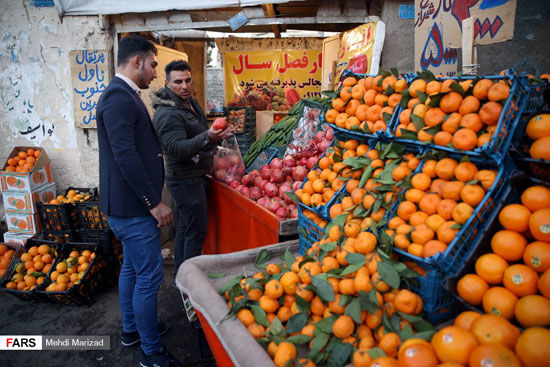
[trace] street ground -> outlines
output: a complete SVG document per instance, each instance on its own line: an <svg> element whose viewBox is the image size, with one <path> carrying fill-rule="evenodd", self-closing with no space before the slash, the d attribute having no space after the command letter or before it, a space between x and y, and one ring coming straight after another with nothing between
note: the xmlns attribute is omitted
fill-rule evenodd
<svg viewBox="0 0 550 367"><path fill-rule="evenodd" d="M72 366L84 367L93 366L132 366L139 366L140 344L129 347L121 347L119 334L121 325L117 286L113 285L96 296L95 301L89 306L74 306L27 302L0 291L0 335L110 335L111 347L109 351L100 350L80 351L0 351L0 367L23 366L61 367ZM169 323L170 329L162 338L166 349L180 361L184 366L211 367L215 365L205 340L197 338L193 328L188 321L179 291L173 284L174 265L166 259L164 280L159 293L159 319ZM201 360L201 347L203 352L211 357Z"/></svg>

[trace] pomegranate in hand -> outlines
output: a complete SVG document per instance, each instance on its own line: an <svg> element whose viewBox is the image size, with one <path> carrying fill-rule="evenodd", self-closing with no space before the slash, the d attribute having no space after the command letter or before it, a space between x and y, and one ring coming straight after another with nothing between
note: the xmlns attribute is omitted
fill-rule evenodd
<svg viewBox="0 0 550 367"><path fill-rule="evenodd" d="M226 120L227 119L219 117L221 118L216 118L212 126L213 130L222 130L222 131L226 129L228 125Z"/></svg>

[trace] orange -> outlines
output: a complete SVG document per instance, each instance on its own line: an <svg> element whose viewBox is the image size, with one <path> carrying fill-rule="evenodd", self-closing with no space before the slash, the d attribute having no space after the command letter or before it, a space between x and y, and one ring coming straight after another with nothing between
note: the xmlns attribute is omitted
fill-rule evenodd
<svg viewBox="0 0 550 367"><path fill-rule="evenodd" d="M449 133L445 131L438 131L433 137L433 142L437 145L442 146L446 146L452 142L452 135Z"/></svg>
<svg viewBox="0 0 550 367"><path fill-rule="evenodd" d="M375 359L371 362L370 367L399 367L398 361L393 358L386 356L382 356L384 357L379 357Z"/></svg>
<svg viewBox="0 0 550 367"><path fill-rule="evenodd" d="M429 187L431 183L431 179L429 175L425 173L421 172L422 173L418 173L412 177L411 182L412 186L417 189L422 191L426 191Z"/></svg>
<svg viewBox="0 0 550 367"><path fill-rule="evenodd" d="M514 314L514 311L517 300L517 296L513 293L507 289L502 287L492 287L487 291L483 297L482 304L484 309L486 313L491 313L505 318L508 320L512 318Z"/></svg>
<svg viewBox="0 0 550 367"><path fill-rule="evenodd" d="M425 88L425 93L429 96L434 95L440 93L442 85L442 83L438 81L434 80L429 82L428 82Z"/></svg>
<svg viewBox="0 0 550 367"><path fill-rule="evenodd" d="M456 149L465 151L472 150L477 146L477 136L475 131L469 128L462 128L464 129L457 130L454 134L452 140L453 147Z"/></svg>
<svg viewBox="0 0 550 367"><path fill-rule="evenodd" d="M507 84L501 83L494 83L489 89L487 95L487 96L489 100L495 102L502 101L507 99L510 93L510 88Z"/></svg>
<svg viewBox="0 0 550 367"><path fill-rule="evenodd" d="M446 116L448 116L448 117L443 123L441 126L442 130L451 134L454 134L456 131L462 118L462 115L457 112L453 112L452 114Z"/></svg>
<svg viewBox="0 0 550 367"><path fill-rule="evenodd" d="M491 247L494 253L500 256L508 261L516 261L522 258L525 248L527 244L527 240L520 234L516 232L508 230L501 230L494 234L491 240Z"/></svg>
<svg viewBox="0 0 550 367"><path fill-rule="evenodd" d="M550 136L549 136L538 139L531 145L530 152L530 156L533 158L537 159L550 160Z"/></svg>
<svg viewBox="0 0 550 367"><path fill-rule="evenodd" d="M484 367L488 366L497 367L522 367L521 363L518 358L512 350L502 345L496 344L481 344L472 351L469 362L469 367Z"/></svg>
<svg viewBox="0 0 550 367"><path fill-rule="evenodd" d="M454 361L464 364L468 363L470 355L473 350L478 344L477 340L473 334L467 330L454 326L447 326L436 333L432 338L431 342L437 356L441 362Z"/></svg>
<svg viewBox="0 0 550 367"><path fill-rule="evenodd" d="M455 201L451 199L444 199L438 202L436 209L437 210L437 214L441 216L444 220L449 220L453 219L453 211L458 210L456 201ZM463 204L465 203L460 203Z"/></svg>
<svg viewBox="0 0 550 367"><path fill-rule="evenodd" d="M351 76L350 77L346 77L342 83L343 87L349 87L353 86L357 83L357 79L355 77Z"/></svg>
<svg viewBox="0 0 550 367"><path fill-rule="evenodd" d="M536 140L545 137L550 136L550 114L540 114L530 119L526 127L525 132L531 140Z"/></svg>
<svg viewBox="0 0 550 367"><path fill-rule="evenodd" d="M463 100L463 98L459 93L452 91L441 98L440 103L440 107L444 112L448 113L457 112Z"/></svg>
<svg viewBox="0 0 550 367"><path fill-rule="evenodd" d="M419 226L418 224L410 234L411 238L413 242L418 244L423 245L434 238L435 234L426 224L420 224Z"/></svg>
<svg viewBox="0 0 550 367"><path fill-rule="evenodd" d="M274 364L278 367L283 367L287 365L287 363L296 358L297 354L297 350L293 343L287 342L281 342L278 346L275 353L273 360Z"/></svg>
<svg viewBox="0 0 550 367"><path fill-rule="evenodd" d="M237 318L247 327L255 323L255 319L253 313L249 310L243 308L239 310L237 314Z"/></svg>
<svg viewBox="0 0 550 367"><path fill-rule="evenodd" d="M502 105L496 102L488 102L483 105L479 111L479 116L482 122L487 125L496 125L498 121L502 111Z"/></svg>
<svg viewBox="0 0 550 367"><path fill-rule="evenodd" d="M447 221L439 226L436 233L437 233L437 239L447 244L450 244L454 239L456 235L459 231L459 229L455 228L453 228L457 223L453 221Z"/></svg>
<svg viewBox="0 0 550 367"><path fill-rule="evenodd" d="M441 194L444 199L448 199L452 200L456 202L460 201L460 194L465 184L461 181L445 181L442 187Z"/></svg>
<svg viewBox="0 0 550 367"><path fill-rule="evenodd" d="M297 274L291 271L283 274L280 280L280 284L283 289L285 294L292 295L296 293L297 284L300 280ZM266 284L265 289L267 295L269 295L267 292L268 284L269 284L274 280L271 280Z"/></svg>
<svg viewBox="0 0 550 367"><path fill-rule="evenodd" d="M266 268L266 271L268 275L273 275L281 272L281 271L280 267L276 264L268 264Z"/></svg>
<svg viewBox="0 0 550 367"><path fill-rule="evenodd" d="M508 266L508 263L503 258L495 254L489 253L481 256L476 260L475 266L475 270L478 275L490 284L500 284L503 278L504 272Z"/></svg>
<svg viewBox="0 0 550 367"><path fill-rule="evenodd" d="M393 332L390 332L383 335L380 340L378 347L384 351L388 356L393 357L397 357L399 347L401 343L401 340L397 334Z"/></svg>
<svg viewBox="0 0 550 367"><path fill-rule="evenodd" d="M544 208L550 208L550 189L544 186L531 186L522 193L521 198L521 203L530 210L533 211Z"/></svg>
<svg viewBox="0 0 550 367"><path fill-rule="evenodd" d="M395 307L398 311L409 314L413 314L415 312L418 300L417 295L412 292L406 289L402 289L397 292L394 301Z"/></svg>
<svg viewBox="0 0 550 367"><path fill-rule="evenodd" d="M550 243L550 208L543 208L537 210L529 217L529 221L528 223L530 232L535 239L545 242Z"/></svg>
<svg viewBox="0 0 550 367"><path fill-rule="evenodd" d="M417 343L415 344L410 344L405 348L401 347L399 351L399 366L414 367L433 367L438 366L439 362L432 346L428 344L423 344Z"/></svg>
<svg viewBox="0 0 550 367"><path fill-rule="evenodd" d="M477 133L482 130L483 126L484 126L480 119L478 114L476 113L468 113L463 116L460 122L459 126L470 129Z"/></svg>
<svg viewBox="0 0 550 367"><path fill-rule="evenodd" d="M452 211L452 219L456 222L460 224L464 224L470 218L474 211L473 207L466 203L462 202L461 202L454 207Z"/></svg>
<svg viewBox="0 0 550 367"><path fill-rule="evenodd" d="M520 204L509 204L503 208L499 214L499 220L502 226L506 229L520 233L524 232L529 229L529 225L531 213L526 207Z"/></svg>
<svg viewBox="0 0 550 367"><path fill-rule="evenodd" d="M464 115L477 112L478 111L480 107L480 103L479 99L474 96L468 96L463 99L463 100L460 105L458 111L460 114Z"/></svg>
<svg viewBox="0 0 550 367"><path fill-rule="evenodd" d="M497 176L497 172L490 170L479 170L475 177L478 181L480 181L484 189L487 190L492 186Z"/></svg>
<svg viewBox="0 0 550 367"><path fill-rule="evenodd" d="M546 327L550 326L550 299L539 295L532 294L520 298L516 304L514 316L523 327L546 326Z"/></svg>
<svg viewBox="0 0 550 367"><path fill-rule="evenodd" d="M367 367L371 366L372 359L369 354L367 350L357 349L354 353L352 357L352 361L354 366L357 367Z"/></svg>
<svg viewBox="0 0 550 367"><path fill-rule="evenodd" d="M470 331L471 325L475 320L481 316L481 314L475 311L464 311L458 315L455 319L453 325Z"/></svg>
<svg viewBox="0 0 550 367"><path fill-rule="evenodd" d="M340 98L335 98L337 99L333 99L332 103L332 107L337 111L339 112L343 112L345 109L345 105L344 107L345 101Z"/></svg>
<svg viewBox="0 0 550 367"><path fill-rule="evenodd" d="M441 241L437 240L431 240L427 242L426 242L423 247L423 257L429 257L433 256L438 253L442 253L446 251L448 245Z"/></svg>
<svg viewBox="0 0 550 367"><path fill-rule="evenodd" d="M454 171L456 167L458 164L454 159L450 158L444 158L436 163L435 170L436 175L440 178L445 180L449 180L453 178L454 176Z"/></svg>
<svg viewBox="0 0 550 367"><path fill-rule="evenodd" d="M406 221L408 221L411 215L415 212L416 212L416 204L413 203L409 201L404 201L399 204L397 211L397 215L401 218Z"/></svg>
<svg viewBox="0 0 550 367"><path fill-rule="evenodd" d="M520 334L518 328L510 323L509 321L502 317L492 314L484 314L474 320L470 326L470 330L476 337L480 344L487 343L496 343L501 344L509 348L513 348Z"/></svg>
<svg viewBox="0 0 550 367"><path fill-rule="evenodd" d="M339 112L335 109L331 109L326 112L325 117L326 121L330 123L334 123L337 116L338 116Z"/></svg>
<svg viewBox="0 0 550 367"><path fill-rule="evenodd" d="M514 264L506 269L503 275L503 285L517 296L522 297L531 294L535 294L537 291L538 274L529 267L523 264Z"/></svg>
<svg viewBox="0 0 550 367"><path fill-rule="evenodd" d="M540 367L547 366L550 359L550 348L547 347L550 345L550 330L539 327L527 328L518 339L515 348L515 352L523 364L530 367Z"/></svg>
<svg viewBox="0 0 550 367"><path fill-rule="evenodd" d="M432 107L434 108L429 108L426 112L424 116L424 121L426 125L432 127L432 126L436 126L442 123L444 118L446 114L445 113L441 108L437 107Z"/></svg>
<svg viewBox="0 0 550 367"><path fill-rule="evenodd" d="M276 300L266 295L263 295L259 300L259 304L262 309L268 313L274 313L279 307L279 302Z"/></svg>
<svg viewBox="0 0 550 367"><path fill-rule="evenodd" d="M457 283L457 292L459 296L469 303L473 305L481 305L484 294L489 290L489 286L485 280L479 276L475 274L465 274Z"/></svg>
<svg viewBox="0 0 550 367"><path fill-rule="evenodd" d="M545 242L536 241L527 245L523 254L523 260L524 264L530 267L534 270L539 274L544 272L550 268L550 244Z"/></svg>
<svg viewBox="0 0 550 367"><path fill-rule="evenodd" d="M426 85L427 85L426 81L425 81L421 79L416 79L410 84L409 89L409 95L415 98L418 97L418 92L420 92L424 93L426 90Z"/></svg>
<svg viewBox="0 0 550 367"><path fill-rule="evenodd" d="M488 79L480 79L475 85L473 89L473 96L474 96L480 100L486 100L487 98L488 91L493 85L494 84L492 80Z"/></svg>
<svg viewBox="0 0 550 367"><path fill-rule="evenodd" d="M335 336L339 338L346 338L350 336L353 332L355 328L355 324L353 320L348 315L342 315L337 318L332 327L332 331Z"/></svg>
<svg viewBox="0 0 550 367"><path fill-rule="evenodd" d="M422 197L423 196L425 195L425 192L421 190L414 188L410 188L405 192L405 196L406 200L414 203L418 203Z"/></svg>

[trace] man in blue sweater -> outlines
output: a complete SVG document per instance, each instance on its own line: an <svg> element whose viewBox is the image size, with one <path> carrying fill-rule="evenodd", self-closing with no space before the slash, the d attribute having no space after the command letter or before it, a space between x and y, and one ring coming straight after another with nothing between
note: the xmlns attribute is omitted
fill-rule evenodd
<svg viewBox="0 0 550 367"><path fill-rule="evenodd" d="M156 78L157 50L153 43L140 36L127 36L119 42L117 74L99 98L96 112L99 148L101 210L106 214L110 227L123 244L123 262L119 278L119 300L122 318L121 342L125 347L141 342L140 367L152 366L163 367L175 362L163 346L159 336L168 330L168 324L157 322L157 296L164 275L160 241L160 227L168 225L174 220L170 208L161 202L164 179L163 155L147 109L140 96L141 90L148 88L152 80Z"/></svg>

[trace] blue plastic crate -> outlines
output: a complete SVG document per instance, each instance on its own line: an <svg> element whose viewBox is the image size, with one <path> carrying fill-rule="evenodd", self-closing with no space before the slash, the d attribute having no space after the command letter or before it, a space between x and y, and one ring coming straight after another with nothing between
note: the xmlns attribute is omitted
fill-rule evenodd
<svg viewBox="0 0 550 367"><path fill-rule="evenodd" d="M298 225L299 247L299 251L301 255L304 255L307 250L311 247L313 243L320 240L325 233L324 229L320 227L305 216L303 212L308 209L303 204L299 203L298 206Z"/></svg>
<svg viewBox="0 0 550 367"><path fill-rule="evenodd" d="M522 85L523 89L522 93L524 94L525 102L524 112L529 113L535 112L544 106L544 97L543 93L545 89L550 87L550 84L545 80L530 80L526 73L522 72L518 77L519 80Z"/></svg>
<svg viewBox="0 0 550 367"><path fill-rule="evenodd" d="M276 157L279 151L279 149L278 148L268 147L261 152L247 169L246 172L248 173L253 170L259 170L263 165L268 164L270 163L272 159Z"/></svg>
<svg viewBox="0 0 550 367"><path fill-rule="evenodd" d="M408 259L427 269L441 271L451 277L470 255L474 249L475 239L484 231L486 224L485 222L501 199L506 186L506 182L514 164L508 158L503 164L477 157L470 157L471 161L480 168L498 170L498 174L492 186L487 192L483 199L474 210L470 218L464 223L452 242L448 246L445 252L437 254L428 258L423 258L412 255L407 252L400 249L394 248L395 252ZM449 157L459 161L465 154L448 154Z"/></svg>
<svg viewBox="0 0 550 367"><path fill-rule="evenodd" d="M475 263L478 258L484 254L492 252L491 245L491 240L494 234L503 229L497 217L504 206L515 203L521 203L521 195L526 188L535 185L542 185L550 188L550 182L541 181L528 176L518 170L512 172L509 182L505 186L500 199L485 221L485 228L475 240L472 246L473 250L470 254L456 270L452 275L448 275L443 284L446 291L452 293L456 300L460 301L466 308L478 311L483 313L482 307L471 305L456 294L456 283L465 275L471 273L475 273Z"/></svg>
<svg viewBox="0 0 550 367"><path fill-rule="evenodd" d="M483 78L494 80L510 80L512 84L510 90L510 95L505 103L497 124L496 133L491 138L488 143L481 147L477 147L471 151L462 151L446 146L441 146L426 142L422 142L418 140L394 137L396 141L431 147L453 153L460 153L480 157L490 157L499 161L503 160L509 150L516 127L524 110L525 102L525 89L523 85L512 71L508 71L506 75L484 76ZM394 112L390 128L390 131L393 137L399 124L399 116L404 109L398 106ZM465 76L461 77L455 77L435 78L439 81L443 81L447 79L451 79L459 81L468 80L473 80L477 78L473 76Z"/></svg>

